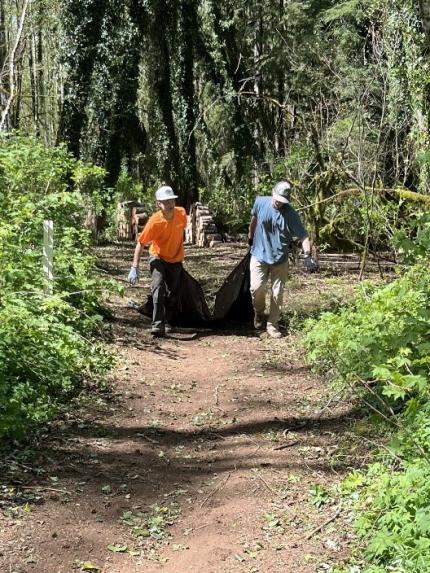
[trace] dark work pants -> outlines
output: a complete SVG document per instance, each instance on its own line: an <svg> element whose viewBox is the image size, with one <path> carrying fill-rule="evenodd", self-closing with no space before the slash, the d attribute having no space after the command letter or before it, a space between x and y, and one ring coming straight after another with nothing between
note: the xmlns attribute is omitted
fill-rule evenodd
<svg viewBox="0 0 430 573"><path fill-rule="evenodd" d="M163 331L165 327L166 322L171 322L177 305L180 282L182 270L182 263L169 263L157 257L150 257L149 261L151 276L151 288L153 300L153 313L152 328Z"/></svg>

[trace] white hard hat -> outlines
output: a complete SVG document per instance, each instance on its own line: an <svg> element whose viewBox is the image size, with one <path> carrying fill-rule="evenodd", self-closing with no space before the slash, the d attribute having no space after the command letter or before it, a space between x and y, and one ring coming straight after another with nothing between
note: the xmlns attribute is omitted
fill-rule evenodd
<svg viewBox="0 0 430 573"><path fill-rule="evenodd" d="M159 187L156 192L155 195L157 201L164 201L174 199L176 199L178 196L174 194L174 193L173 189L169 186L164 185L164 186Z"/></svg>
<svg viewBox="0 0 430 573"><path fill-rule="evenodd" d="M285 204L289 203L290 196L291 184L287 181L279 181L274 187L272 191L272 195L274 199Z"/></svg>

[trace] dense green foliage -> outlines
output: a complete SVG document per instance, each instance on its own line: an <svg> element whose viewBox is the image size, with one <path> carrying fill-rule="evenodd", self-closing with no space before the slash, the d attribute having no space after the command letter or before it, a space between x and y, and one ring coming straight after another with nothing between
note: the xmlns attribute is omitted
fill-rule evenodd
<svg viewBox="0 0 430 573"><path fill-rule="evenodd" d="M388 373L390 364L396 365L399 359L402 363L405 355L414 358L408 360L408 370L419 373L426 364L425 360L430 350L428 335L430 328L430 273L428 273L428 262L416 265L403 276L385 287L370 293L366 292L365 284L355 303L337 314L328 313L323 315L308 336L309 358L323 370L330 371L342 379L352 382L379 379L386 368ZM395 390L389 385L383 390L388 393Z"/></svg>
<svg viewBox="0 0 430 573"><path fill-rule="evenodd" d="M356 474L348 480L360 494L355 508L358 516L356 523L357 533L365 541L364 562L358 555L358 563L353 570L374 573L389 571L408 573L426 571L430 568L429 520L430 512L429 482L430 472L430 396L429 392L430 372L430 275L429 271L430 217L425 215L418 220L414 242L401 234L396 238L398 247L411 266L397 280L372 292L363 287L363 292L352 304L336 313L326 313L317 321L310 322L306 340L310 362L318 369L335 377L338 381L357 390L363 401L387 423L391 439L388 449L393 454L389 457L384 449L381 454L381 461L371 465L365 474Z"/></svg>
<svg viewBox="0 0 430 573"><path fill-rule="evenodd" d="M430 509L429 496L430 492L429 485L430 470L429 461L417 457L400 462L395 466L387 462L380 462L372 464L365 475L356 478L356 486L361 494L355 508L359 516L356 521L357 535L366 540L367 544L364 552L365 564L353 570L368 573L384 573L389 570L398 573L415 573L428 571L430 566L429 521ZM350 569L341 569L345 572Z"/></svg>
<svg viewBox="0 0 430 573"><path fill-rule="evenodd" d="M411 0L314 0L284 2L188 0L102 0L46 0L30 3L20 44L25 57L16 62L16 91L4 127L35 131L51 143L57 138L65 142L75 156L106 168L106 192L108 196L123 171L146 190L164 181L173 184L186 206L200 195L220 209L218 217L230 229L244 228L249 218L248 203L269 182L288 176L296 183L295 199L318 243L369 252L385 246L405 208L393 189L428 194L429 146L429 21L424 4ZM0 3L0 62L8 67L22 4L5 0ZM8 98L10 77L4 73L0 101Z"/></svg>
<svg viewBox="0 0 430 573"><path fill-rule="evenodd" d="M100 304L101 283L94 275L88 231L84 227L85 206L95 202L105 173L100 169L75 161L64 148L47 148L35 140L16 136L1 138L0 153L0 374L0 435L20 435L33 423L45 420L51 416L62 399L87 377L104 372L112 360L94 338L101 325ZM48 294L47 285L42 266L43 237L42 221L51 218L54 222L54 289L52 295Z"/></svg>

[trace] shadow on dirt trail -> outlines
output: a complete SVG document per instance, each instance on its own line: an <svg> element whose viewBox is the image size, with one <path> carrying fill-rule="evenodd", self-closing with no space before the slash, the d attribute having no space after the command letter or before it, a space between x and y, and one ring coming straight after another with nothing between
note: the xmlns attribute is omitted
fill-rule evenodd
<svg viewBox="0 0 430 573"><path fill-rule="evenodd" d="M349 534L339 514L333 527L316 535L311 532L337 510L329 489L349 469L366 461L350 438L351 425L360 413L337 399L327 408L327 389L323 381L310 374L292 337L275 342L246 329L202 333L198 340L183 342L168 339L152 340L147 323L120 298L110 300L114 348L119 361L110 383L112 388L84 393L75 410L64 413L37 441L30 457L17 450L3 466L1 503L4 511L0 523L0 570L22 573L66 573L89 570L105 573L159 572L168 573L309 573L330 565L348 553ZM129 246L104 248L101 266L113 276L123 276L131 250ZM242 253L225 251L212 254L210 261L229 260L232 267ZM128 296L146 297L148 282L147 277L138 291L129 289ZM202 253L190 253L191 264L207 264L208 258ZM322 502L314 505L311 491L318 491Z"/></svg>

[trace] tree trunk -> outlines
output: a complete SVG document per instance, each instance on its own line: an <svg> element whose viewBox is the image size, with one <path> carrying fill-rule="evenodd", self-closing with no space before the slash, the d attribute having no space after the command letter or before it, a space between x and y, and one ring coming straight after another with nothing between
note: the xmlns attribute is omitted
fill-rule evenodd
<svg viewBox="0 0 430 573"><path fill-rule="evenodd" d="M1 109L0 130L11 129L18 127L19 123L20 101L22 79L21 75L22 69L22 59L18 60L20 47L22 49L24 27L26 22L27 12L30 0L24 0L17 24L16 36L8 54L6 58L8 68L3 71L8 74L8 82L9 92L7 95L5 106ZM15 100L17 105L13 108ZM2 12L4 21L4 9Z"/></svg>
<svg viewBox="0 0 430 573"><path fill-rule="evenodd" d="M32 112L33 122L36 134L40 136L39 113L38 107L39 101L39 91L37 67L37 58L36 35L33 29L30 38L29 67L29 69L31 92Z"/></svg>
<svg viewBox="0 0 430 573"><path fill-rule="evenodd" d="M233 120L232 131L235 156L236 170L236 179L239 180L245 175L250 158L255 158L258 154L257 146L241 105L239 96L242 86L242 80L249 77L249 71L244 68L243 60L237 45L236 39L238 35L235 27L231 24L227 27L222 26L222 22L227 19L226 15L222 13L217 2L212 1L211 6L214 17L214 30L218 38L221 53L227 76L231 82L235 94L238 94L233 99L231 103L233 107Z"/></svg>
<svg viewBox="0 0 430 573"><path fill-rule="evenodd" d="M286 96L285 81L285 74L284 67L280 65L277 75L277 97L282 107L277 108L275 113L277 114L276 121L277 126L275 144L275 151L279 157L284 157L286 153L286 128L285 113L283 106L285 103ZM279 0L279 22L283 22L284 12L284 0Z"/></svg>
<svg viewBox="0 0 430 573"><path fill-rule="evenodd" d="M5 0L0 0L0 109L3 110L6 108L8 97L10 91L9 78L7 71L8 43L7 32L5 24L5 10L6 12ZM5 120L4 129L9 132L11 125L10 124L9 115L7 115Z"/></svg>
<svg viewBox="0 0 430 573"><path fill-rule="evenodd" d="M175 190L181 192L180 161L179 145L175 127L173 111L171 70L171 55L168 41L169 27L166 21L168 10L164 2L157 2L155 15L151 31L151 44L152 49L150 71L151 76L150 80L153 96L159 107L162 122L167 140L167 152L160 168L161 176L164 182L171 184Z"/></svg>
<svg viewBox="0 0 430 573"><path fill-rule="evenodd" d="M46 97L44 77L43 44L42 32L40 28L37 31L36 47L37 45L36 56L36 81L38 88L38 103L37 110L38 108L39 129L42 129L42 126L46 125L47 121L46 112Z"/></svg>
<svg viewBox="0 0 430 573"><path fill-rule="evenodd" d="M179 88L185 110L182 127L181 140L182 177L180 193L180 203L188 210L189 206L198 199L197 163L196 156L196 142L194 133L196 120L195 111L197 105L194 92L194 36L197 25L196 20L196 9L195 0L182 0L180 9L181 45L179 52L180 72L180 83Z"/></svg>
<svg viewBox="0 0 430 573"><path fill-rule="evenodd" d="M419 6L422 23L426 39L427 49L430 49L430 0L419 0Z"/></svg>
<svg viewBox="0 0 430 573"><path fill-rule="evenodd" d="M90 0L86 2L79 0L68 0L64 2L62 17L65 32L65 41L63 59L68 74L64 87L64 102L61 112L59 133L61 140L66 141L70 150L76 158L80 158L80 144L82 131L86 122L86 107L89 95L91 78L95 60L95 52L101 36L101 27L108 0Z"/></svg>

